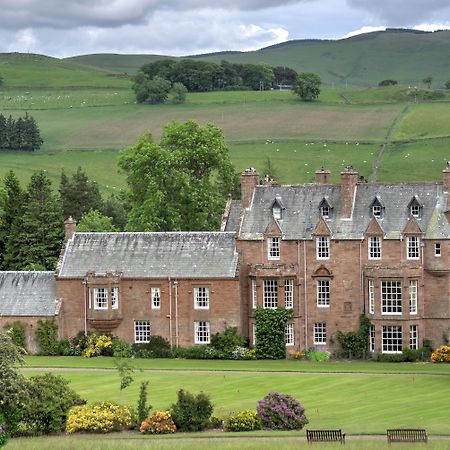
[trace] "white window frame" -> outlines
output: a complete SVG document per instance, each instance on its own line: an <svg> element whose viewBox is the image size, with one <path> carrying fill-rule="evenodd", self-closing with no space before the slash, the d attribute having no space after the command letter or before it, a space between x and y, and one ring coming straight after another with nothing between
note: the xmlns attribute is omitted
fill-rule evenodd
<svg viewBox="0 0 450 450"><path fill-rule="evenodd" d="M330 240L329 236L320 236L316 237L316 258L319 260L326 260L330 258Z"/></svg>
<svg viewBox="0 0 450 450"><path fill-rule="evenodd" d="M413 350L417 350L419 347L419 342L418 325L414 324L409 326L409 348Z"/></svg>
<svg viewBox="0 0 450 450"><path fill-rule="evenodd" d="M282 212L280 207L273 207L272 210L273 218L277 220L281 220L282 216Z"/></svg>
<svg viewBox="0 0 450 450"><path fill-rule="evenodd" d="M368 282L368 296L369 310L369 314L374 314L375 312L375 282L373 279L369 279Z"/></svg>
<svg viewBox="0 0 450 450"><path fill-rule="evenodd" d="M257 284L256 279L252 279L251 281L252 297L252 308L255 309L257 308Z"/></svg>
<svg viewBox="0 0 450 450"><path fill-rule="evenodd" d="M322 308L326 308L330 307L331 285L330 279L317 279L316 288L316 301L317 307Z"/></svg>
<svg viewBox="0 0 450 450"><path fill-rule="evenodd" d="M117 287L112 287L110 292L111 304L111 309L118 309L119 307L119 288Z"/></svg>
<svg viewBox="0 0 450 450"><path fill-rule="evenodd" d="M403 339L402 326L398 325L389 325L382 327L382 353L391 354L397 354L402 353L403 347Z"/></svg>
<svg viewBox="0 0 450 450"><path fill-rule="evenodd" d="M149 320L137 320L135 321L134 322L134 337L135 343L146 343L150 342L151 332L151 325Z"/></svg>
<svg viewBox="0 0 450 450"><path fill-rule="evenodd" d="M293 346L294 344L294 324L292 323L287 323L285 329L285 345L288 346Z"/></svg>
<svg viewBox="0 0 450 450"><path fill-rule="evenodd" d="M280 237L269 237L268 240L268 259L271 260L279 260L280 258Z"/></svg>
<svg viewBox="0 0 450 450"><path fill-rule="evenodd" d="M418 281L419 280L415 279L413 280L409 280L409 312L412 316L418 313Z"/></svg>
<svg viewBox="0 0 450 450"><path fill-rule="evenodd" d="M397 280L381 280L381 309L382 315L402 315L402 285L401 281Z"/></svg>
<svg viewBox="0 0 450 450"><path fill-rule="evenodd" d="M294 300L293 289L293 279L285 279L284 282L284 296L285 308L288 309L293 309L294 305L293 300Z"/></svg>
<svg viewBox="0 0 450 450"><path fill-rule="evenodd" d="M327 341L327 334L326 323L314 323L313 335L314 337L314 344L317 345L326 345Z"/></svg>
<svg viewBox="0 0 450 450"><path fill-rule="evenodd" d="M328 205L324 205L320 207L321 215L324 219L329 219L330 215L330 207Z"/></svg>
<svg viewBox="0 0 450 450"><path fill-rule="evenodd" d="M152 309L160 309L161 307L161 291L160 287L151 287L151 305Z"/></svg>
<svg viewBox="0 0 450 450"><path fill-rule="evenodd" d="M434 245L434 253L435 257L441 257L442 253L442 247L440 242L436 242Z"/></svg>
<svg viewBox="0 0 450 450"><path fill-rule="evenodd" d="M108 308L108 288L106 287L95 287L94 289L93 287L94 309L97 310L107 310Z"/></svg>
<svg viewBox="0 0 450 450"><path fill-rule="evenodd" d="M420 205L416 204L411 204L410 209L410 213L413 217L417 217L416 218L420 216Z"/></svg>
<svg viewBox="0 0 450 450"><path fill-rule="evenodd" d="M263 279L264 295L264 309L276 309L278 306L278 279Z"/></svg>
<svg viewBox="0 0 450 450"><path fill-rule="evenodd" d="M210 343L211 332L210 329L210 322L208 321L194 321L194 343L197 344L205 345Z"/></svg>
<svg viewBox="0 0 450 450"><path fill-rule="evenodd" d="M420 259L420 238L417 236L408 236L407 239L407 259L410 260L416 260Z"/></svg>
<svg viewBox="0 0 450 450"><path fill-rule="evenodd" d="M205 286L200 286L198 287L194 287L194 308L197 309L209 309L210 297L209 291L209 287Z"/></svg>
<svg viewBox="0 0 450 450"><path fill-rule="evenodd" d="M369 340L369 351L371 352L375 352L375 327L374 325L370 325Z"/></svg>
<svg viewBox="0 0 450 450"><path fill-rule="evenodd" d="M368 256L370 260L377 260L381 259L382 255L382 241L380 236L369 236L368 241Z"/></svg>
<svg viewBox="0 0 450 450"><path fill-rule="evenodd" d="M255 348L256 345L256 325L254 322L252 325L252 343Z"/></svg>
<svg viewBox="0 0 450 450"><path fill-rule="evenodd" d="M372 215L377 218L381 218L382 214L382 206L378 204L376 204L372 206Z"/></svg>

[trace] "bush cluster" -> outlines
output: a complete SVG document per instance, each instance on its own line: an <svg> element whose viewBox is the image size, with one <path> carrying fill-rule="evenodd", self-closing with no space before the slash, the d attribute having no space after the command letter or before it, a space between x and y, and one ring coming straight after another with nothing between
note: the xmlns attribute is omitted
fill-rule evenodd
<svg viewBox="0 0 450 450"><path fill-rule="evenodd" d="M15 345L20 348L26 349L26 340L25 327L22 323L18 322L14 322L11 326L6 326L7 329L8 327L8 333L9 333L12 340Z"/></svg>
<svg viewBox="0 0 450 450"><path fill-rule="evenodd" d="M303 428L308 422L308 421L304 413L306 409L295 399L288 395L281 394L277 392L271 392L258 402L257 413L261 421L262 427L264 429L275 430L298 430Z"/></svg>
<svg viewBox="0 0 450 450"><path fill-rule="evenodd" d="M323 351L311 349L307 350L297 351L293 350L289 351L289 355L292 359L301 360L306 360L322 362L324 361L328 361L331 355L331 353L327 351Z"/></svg>
<svg viewBox="0 0 450 450"><path fill-rule="evenodd" d="M227 327L223 332L219 332L215 334L211 338L211 346L216 352L216 357L223 359L242 359L244 355L245 351L245 347L247 343L247 339L245 337L238 335L236 327Z"/></svg>
<svg viewBox="0 0 450 450"><path fill-rule="evenodd" d="M404 349L402 353L396 354L389 354L377 353L375 356L375 360L379 362L411 362L424 361L429 360L432 353L431 347L425 346L418 349Z"/></svg>
<svg viewBox="0 0 450 450"><path fill-rule="evenodd" d="M147 343L132 344L132 348L135 356L139 358L165 358L170 356L170 344L167 340L160 336L155 335L150 337L150 341Z"/></svg>
<svg viewBox="0 0 450 450"><path fill-rule="evenodd" d="M431 355L431 361L434 363L450 363L450 346L446 345L443 345L436 349Z"/></svg>
<svg viewBox="0 0 450 450"><path fill-rule="evenodd" d="M177 428L181 431L199 431L208 428L213 409L210 399L207 395L202 392L196 395L180 389L177 394L177 402L171 406L170 412L173 420Z"/></svg>
<svg viewBox="0 0 450 450"><path fill-rule="evenodd" d="M261 420L256 411L249 410L245 410L229 416L225 421L224 426L225 430L234 432L247 431L252 431L261 429Z"/></svg>
<svg viewBox="0 0 450 450"><path fill-rule="evenodd" d="M82 356L89 358L95 356L112 356L113 351L112 348L112 337L105 335L99 335L92 333L88 336L87 343L87 347L82 351Z"/></svg>
<svg viewBox="0 0 450 450"><path fill-rule="evenodd" d="M175 433L176 429L175 423L173 421L169 411L158 411L153 414L145 419L141 424L140 428L140 432L144 434L164 434Z"/></svg>
<svg viewBox="0 0 450 450"><path fill-rule="evenodd" d="M110 402L104 402L96 403L91 405L79 406L73 407L69 412L67 420L66 431L72 433L81 431L90 432L97 432L106 433L116 431L121 431L125 429L131 429L133 426L133 412L127 407Z"/></svg>
<svg viewBox="0 0 450 450"><path fill-rule="evenodd" d="M0 411L0 448L1 448L6 444L7 438L5 421L4 417Z"/></svg>

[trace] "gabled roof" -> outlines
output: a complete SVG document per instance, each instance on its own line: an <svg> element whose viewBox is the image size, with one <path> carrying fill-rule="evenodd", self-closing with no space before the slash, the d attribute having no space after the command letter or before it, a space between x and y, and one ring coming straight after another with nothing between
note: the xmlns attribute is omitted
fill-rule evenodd
<svg viewBox="0 0 450 450"><path fill-rule="evenodd" d="M56 301L55 284L55 272L41 272L37 271L19 272L5 271L7 272L0 272L0 316L54 316L58 310L58 302Z"/></svg>
<svg viewBox="0 0 450 450"><path fill-rule="evenodd" d="M318 222L313 232L313 236L314 235L331 236L331 231L324 219L323 217L320 217Z"/></svg>
<svg viewBox="0 0 450 450"><path fill-rule="evenodd" d="M122 273L123 277L174 278L235 278L238 261L238 255L235 249L235 232L205 232L131 233L119 232L117 233L75 233L72 239L68 241L58 275L62 278L77 278L84 277L88 271L93 270L98 274L110 272Z"/></svg>
<svg viewBox="0 0 450 450"><path fill-rule="evenodd" d="M384 232L380 224L380 223L376 217L372 217L371 221L370 221L365 233L369 235L382 235L385 233Z"/></svg>
<svg viewBox="0 0 450 450"><path fill-rule="evenodd" d="M362 239L371 219L370 206L376 197L383 200L384 213L380 223L386 238L397 238L401 235L410 215L407 206L414 194L420 197L423 207L420 225L426 238L450 238L450 227L444 214L448 194L443 192L442 183L410 183L392 184L358 183L356 187L355 200L352 217L348 219L341 219L341 186L314 184L270 186L256 186L251 207L245 211L239 237L241 239L261 239L272 217L271 207L273 200L277 195L283 198L284 210L283 219L280 223L284 239L311 239L315 227L319 220L320 212L318 206L325 196L333 206L333 214L326 222L335 239Z"/></svg>
<svg viewBox="0 0 450 450"><path fill-rule="evenodd" d="M415 217L410 217L407 222L403 230L403 234L422 234L422 231Z"/></svg>

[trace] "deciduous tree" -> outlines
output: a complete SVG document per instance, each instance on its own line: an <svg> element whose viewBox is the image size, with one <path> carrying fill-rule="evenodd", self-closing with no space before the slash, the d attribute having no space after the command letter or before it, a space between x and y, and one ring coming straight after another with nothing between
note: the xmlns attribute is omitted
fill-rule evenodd
<svg viewBox="0 0 450 450"><path fill-rule="evenodd" d="M321 80L318 74L312 73L307 73L305 72L300 74L297 78L296 82L293 87L293 91L304 101L312 101L316 99L320 94L320 90Z"/></svg>

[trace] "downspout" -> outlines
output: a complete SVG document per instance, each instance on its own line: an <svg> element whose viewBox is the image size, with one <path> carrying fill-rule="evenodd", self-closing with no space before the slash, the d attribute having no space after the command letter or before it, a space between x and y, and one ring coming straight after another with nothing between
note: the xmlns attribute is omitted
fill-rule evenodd
<svg viewBox="0 0 450 450"><path fill-rule="evenodd" d="M174 281L175 295L175 331L176 347L180 346L179 345L179 336L178 317L178 281Z"/></svg>
<svg viewBox="0 0 450 450"><path fill-rule="evenodd" d="M307 296L307 261L306 242L306 238L303 239L304 248L303 246L304 254L304 331L305 345L305 349L307 348L308 338L308 317Z"/></svg>
<svg viewBox="0 0 450 450"><path fill-rule="evenodd" d="M169 275L168 280L169 300L169 338L170 346L172 349L173 345L172 326L172 296L171 283L171 279Z"/></svg>
<svg viewBox="0 0 450 450"><path fill-rule="evenodd" d="M86 279L83 280L84 290L84 333L86 337L87 335L87 301L88 297L87 292L88 286L87 288L87 283Z"/></svg>
<svg viewBox="0 0 450 450"><path fill-rule="evenodd" d="M297 240L297 268L298 266L297 273L297 286L298 306L298 314L299 320L298 318L298 323L300 326L301 306L300 283L300 242L301 241ZM301 347L300 344L299 347Z"/></svg>
<svg viewBox="0 0 450 450"><path fill-rule="evenodd" d="M360 300L361 304L360 309L365 316L365 310L364 291L363 285L364 283L364 276L362 268L362 247L364 240L364 238L362 238L359 245L359 261L360 281Z"/></svg>

